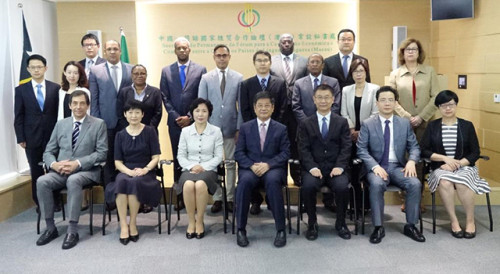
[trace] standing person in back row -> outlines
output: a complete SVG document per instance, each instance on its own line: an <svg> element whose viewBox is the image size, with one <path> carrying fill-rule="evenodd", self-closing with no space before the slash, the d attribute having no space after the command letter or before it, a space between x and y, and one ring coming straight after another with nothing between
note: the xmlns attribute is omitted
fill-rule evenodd
<svg viewBox="0 0 500 274"><path fill-rule="evenodd" d="M91 33L87 33L82 37L81 41L81 45L83 50L86 57L78 62L85 70L86 78L89 79L90 68L96 65L107 62L105 61L107 60L98 56L100 45L98 37Z"/></svg>

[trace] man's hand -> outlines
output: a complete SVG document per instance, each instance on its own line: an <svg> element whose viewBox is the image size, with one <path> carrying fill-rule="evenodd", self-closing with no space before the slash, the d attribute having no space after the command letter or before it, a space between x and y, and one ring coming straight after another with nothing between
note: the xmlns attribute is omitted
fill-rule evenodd
<svg viewBox="0 0 500 274"><path fill-rule="evenodd" d="M68 161L69 160L65 160L58 162L54 162L51 167L52 171L53 170L59 174L63 175L63 170L64 166Z"/></svg>
<svg viewBox="0 0 500 274"><path fill-rule="evenodd" d="M385 169L380 166L378 166L374 168L373 171L375 175L380 177L384 180L387 180L388 178L388 174L385 170Z"/></svg>
<svg viewBox="0 0 500 274"><path fill-rule="evenodd" d="M420 125L423 121L423 119L417 115L418 116L414 116L410 118L410 122L412 126L412 127L416 128L416 127L420 126Z"/></svg>
<svg viewBox="0 0 500 274"><path fill-rule="evenodd" d="M73 173L79 166L78 162L76 160L74 161L66 161L63 166L62 170L62 174L67 175L69 175Z"/></svg>
<svg viewBox="0 0 500 274"><path fill-rule="evenodd" d="M19 144L24 150L26 147L26 142L20 142Z"/></svg>
<svg viewBox="0 0 500 274"><path fill-rule="evenodd" d="M416 177L417 175L415 166L415 162L411 160L409 161L408 161L405 167L402 171L404 172L404 176L407 177Z"/></svg>
<svg viewBox="0 0 500 274"><path fill-rule="evenodd" d="M183 128L190 125L191 120L190 119L188 116L181 116L177 118L176 121L179 127Z"/></svg>
<svg viewBox="0 0 500 274"><path fill-rule="evenodd" d="M197 165L193 166L190 170L191 173L198 174L205 171L203 167L200 165Z"/></svg>
<svg viewBox="0 0 500 274"><path fill-rule="evenodd" d="M310 174L314 177L316 177L322 179L323 177L321 172L320 169L316 168L314 168L310 170Z"/></svg>
<svg viewBox="0 0 500 274"><path fill-rule="evenodd" d="M341 168L336 167L334 168L333 168L330 174L330 177L332 177L340 175L344 172L343 171Z"/></svg>
<svg viewBox="0 0 500 274"><path fill-rule="evenodd" d="M251 166L251 170L259 177L260 177L263 175L270 169L268 164L266 163L262 163L262 162L260 163L256 163Z"/></svg>

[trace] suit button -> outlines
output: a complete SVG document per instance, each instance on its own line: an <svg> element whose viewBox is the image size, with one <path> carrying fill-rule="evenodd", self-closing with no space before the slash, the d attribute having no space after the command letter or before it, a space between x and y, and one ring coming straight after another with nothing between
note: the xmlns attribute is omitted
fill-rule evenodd
<svg viewBox="0 0 500 274"><path fill-rule="evenodd" d="M222 118L222 115L220 115L220 118Z"/></svg>
<svg viewBox="0 0 500 274"><path fill-rule="evenodd" d="M221 108L224 108L224 105L221 105Z"/></svg>
<svg viewBox="0 0 500 274"><path fill-rule="evenodd" d="M418 105L415 105L415 108L418 108Z"/></svg>
<svg viewBox="0 0 500 274"><path fill-rule="evenodd" d="M324 152L326 155L327 151L327 150L325 150Z"/></svg>

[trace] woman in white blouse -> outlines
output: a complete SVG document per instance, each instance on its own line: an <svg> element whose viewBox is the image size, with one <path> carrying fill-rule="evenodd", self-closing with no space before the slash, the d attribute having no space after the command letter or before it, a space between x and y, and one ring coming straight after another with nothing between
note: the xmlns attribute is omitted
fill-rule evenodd
<svg viewBox="0 0 500 274"><path fill-rule="evenodd" d="M220 129L217 127L208 123L208 120L212 113L213 107L210 101L200 98L196 98L190 106L190 113L194 120L193 124L183 129L180 136L177 158L182 169L182 173L178 183L178 190L182 191L189 222L185 236L189 239L195 238L199 239L203 238L205 234L204 227L204 215L208 200L209 193L212 195L217 190L217 167L222 160L223 150L223 137Z"/></svg>
<svg viewBox="0 0 500 274"><path fill-rule="evenodd" d="M62 75L62 79L61 88L59 92L59 97L58 120L60 120L71 116L71 111L69 108L69 102L71 93L77 89L82 90L88 94L90 99L90 92L88 89L88 81L85 73L85 69L76 61L68 61L64 67ZM90 107L87 113L90 114Z"/></svg>

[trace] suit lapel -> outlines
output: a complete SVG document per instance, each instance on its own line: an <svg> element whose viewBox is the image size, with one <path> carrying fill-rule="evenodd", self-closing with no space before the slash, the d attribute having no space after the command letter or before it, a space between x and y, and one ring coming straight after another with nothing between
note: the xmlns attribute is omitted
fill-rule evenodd
<svg viewBox="0 0 500 274"><path fill-rule="evenodd" d="M213 92L216 93L212 96L216 96L219 101L222 102L224 98L222 96L220 86L218 71L216 70L214 70L211 76L212 86L214 87ZM228 85L228 71L225 72L226 76L226 88Z"/></svg>
<svg viewBox="0 0 500 274"><path fill-rule="evenodd" d="M143 92L145 93L144 97L142 102L144 103L145 102L149 99L151 92L152 92L149 85L148 85Z"/></svg>
<svg viewBox="0 0 500 274"><path fill-rule="evenodd" d="M84 121L81 126L79 135L73 151L76 151L78 148L80 144L89 130L91 124L90 117L87 115ZM72 135L73 129L72 126L70 132L71 136L70 140L72 140Z"/></svg>
<svg viewBox="0 0 500 274"><path fill-rule="evenodd" d="M122 73L122 77L119 87L119 89L123 88L123 87L125 84L126 79L129 78L130 78L128 74L127 68L125 64L126 63L120 62L121 64Z"/></svg>
<svg viewBox="0 0 500 274"><path fill-rule="evenodd" d="M253 140L249 141L255 143L259 149L260 152L260 128L258 125L258 120L256 119L253 120L251 120L251 127L250 131L253 138ZM266 138L267 140L267 136L266 134Z"/></svg>
<svg viewBox="0 0 500 274"><path fill-rule="evenodd" d="M381 117L377 115L375 121L375 129L376 135L379 140L379 142L382 146L383 148L385 141L384 143L384 139L383 132L380 118ZM383 149L382 150L383 152Z"/></svg>
<svg viewBox="0 0 500 274"><path fill-rule="evenodd" d="M42 111L39 106L35 93L35 91L33 88L32 82L31 81L25 84L27 85L26 89L27 95L27 99L31 101L32 102L28 104L34 106L38 111L42 112ZM44 107L45 109L45 106Z"/></svg>
<svg viewBox="0 0 500 274"><path fill-rule="evenodd" d="M340 53L337 53L335 56L335 59L337 62L336 61L337 65L337 70L341 73L337 74L340 75L342 80L344 81L347 79L345 79L342 65L342 61L340 57Z"/></svg>
<svg viewBox="0 0 500 274"><path fill-rule="evenodd" d="M268 144L269 143L271 138L272 138L271 133L272 135L275 124L274 126L274 121L271 119L269 123L264 144L264 148L263 150L264 152L267 148ZM259 141L260 139L260 133L259 135ZM259 126L259 130L260 132L260 128ZM259 144L260 146L260 143Z"/></svg>
<svg viewBox="0 0 500 274"><path fill-rule="evenodd" d="M311 124L314 134L319 137L319 139L323 141L324 142L319 126L318 121L317 115L316 113L312 116L315 118L311 118Z"/></svg>

